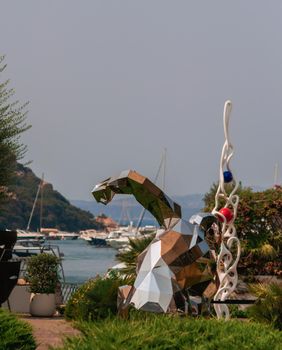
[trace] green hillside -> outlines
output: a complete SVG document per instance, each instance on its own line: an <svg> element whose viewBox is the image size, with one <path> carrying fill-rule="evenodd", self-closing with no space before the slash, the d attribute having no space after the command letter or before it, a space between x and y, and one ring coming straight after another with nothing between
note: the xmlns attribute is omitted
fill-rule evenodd
<svg viewBox="0 0 282 350"><path fill-rule="evenodd" d="M41 180L33 173L31 169L18 163L16 172L13 181L13 185L8 188L9 198L0 204L0 228L5 229L26 229L28 221L32 208L33 203ZM43 200L42 227L50 227L65 231L76 231L93 228L101 228L101 225L96 222L94 216L90 212L82 210L74 206L48 183L44 183L43 188ZM38 230L40 225L40 201L38 199L30 226L30 230Z"/></svg>

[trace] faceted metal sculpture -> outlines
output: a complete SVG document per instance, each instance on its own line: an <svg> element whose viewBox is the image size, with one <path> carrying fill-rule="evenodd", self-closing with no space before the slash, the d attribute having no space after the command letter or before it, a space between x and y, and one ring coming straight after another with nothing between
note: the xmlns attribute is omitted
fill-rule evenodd
<svg viewBox="0 0 282 350"><path fill-rule="evenodd" d="M211 267L215 257L214 248L215 244L212 226L217 220L214 215L207 213L202 213L192 216L189 222L183 219L180 206L172 200L159 188L147 178L134 171L124 171L118 176L109 178L95 186L92 194L97 201L106 204L111 201L115 194L133 194L137 201L150 212L157 220L160 226L164 227L164 232L153 240L146 250L139 255L137 266L137 277L133 287L127 286L120 288L118 298L119 311L131 304L138 309L155 312L175 312L179 310L186 312L193 303L191 296L197 296L211 298L216 291L215 280L215 274Z"/></svg>

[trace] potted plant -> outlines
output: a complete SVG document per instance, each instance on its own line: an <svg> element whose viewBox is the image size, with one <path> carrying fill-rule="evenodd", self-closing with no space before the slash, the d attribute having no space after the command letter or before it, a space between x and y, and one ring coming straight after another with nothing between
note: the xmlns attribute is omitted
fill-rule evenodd
<svg viewBox="0 0 282 350"><path fill-rule="evenodd" d="M29 284L29 288L31 293L30 304L30 311L31 315L36 316L51 316L54 314L56 306L55 301L55 291L59 281L59 266L60 260L56 256L46 253L42 253L29 258L27 264L27 272L26 279Z"/></svg>

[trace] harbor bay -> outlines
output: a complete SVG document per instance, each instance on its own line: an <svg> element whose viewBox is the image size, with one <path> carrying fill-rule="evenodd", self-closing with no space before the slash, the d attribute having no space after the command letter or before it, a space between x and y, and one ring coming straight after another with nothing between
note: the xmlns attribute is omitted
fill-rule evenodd
<svg viewBox="0 0 282 350"><path fill-rule="evenodd" d="M76 240L66 240L56 241L56 244L64 255L62 262L65 276L65 280L69 283L82 284L87 280L93 278L97 275L104 275L108 269L117 264L115 257L117 253L117 250L110 248L98 248L90 245L85 241L81 239Z"/></svg>

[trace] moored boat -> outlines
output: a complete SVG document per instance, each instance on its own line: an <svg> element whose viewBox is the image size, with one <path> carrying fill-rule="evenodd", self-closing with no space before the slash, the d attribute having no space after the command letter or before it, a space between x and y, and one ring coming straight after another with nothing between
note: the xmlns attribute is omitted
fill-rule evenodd
<svg viewBox="0 0 282 350"><path fill-rule="evenodd" d="M64 255L60 250L58 246L47 244L41 244L38 240L30 239L23 240L19 239L21 240L17 240L16 244L15 244L12 252L15 257L22 258L29 257L33 255L37 255L44 252L45 253L49 253L54 255L60 258L62 258Z"/></svg>
<svg viewBox="0 0 282 350"><path fill-rule="evenodd" d="M108 247L108 245L106 239L98 237L93 237L89 240L86 241L91 245L98 247Z"/></svg>
<svg viewBox="0 0 282 350"><path fill-rule="evenodd" d="M125 248L129 243L129 239L133 239L140 236L139 235L139 234L133 230L132 226L128 226L130 227L120 229L120 230L113 231L108 235L107 242L112 248L116 249Z"/></svg>
<svg viewBox="0 0 282 350"><path fill-rule="evenodd" d="M108 235L108 233L103 231L101 232L94 230L86 230L80 232L80 239L84 239L86 241L91 245L98 247L108 247L107 241Z"/></svg>
<svg viewBox="0 0 282 350"><path fill-rule="evenodd" d="M31 232L23 230L19 230L18 228L17 233L17 239L20 240L29 240L27 239L41 241L43 242L45 239L45 235L41 233L37 232Z"/></svg>
<svg viewBox="0 0 282 350"><path fill-rule="evenodd" d="M74 240L78 239L79 235L75 233L71 233L59 231L57 232L50 232L47 236L46 234L46 239L49 240Z"/></svg>

